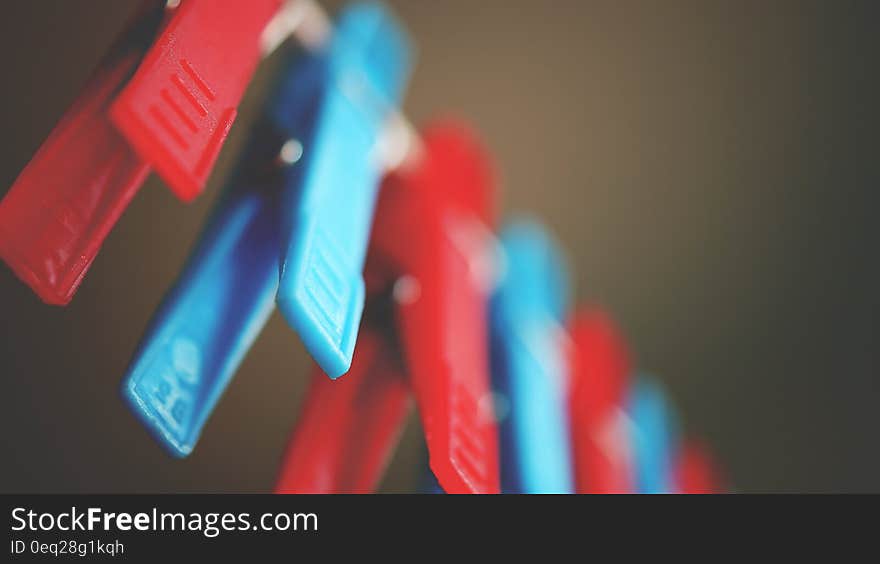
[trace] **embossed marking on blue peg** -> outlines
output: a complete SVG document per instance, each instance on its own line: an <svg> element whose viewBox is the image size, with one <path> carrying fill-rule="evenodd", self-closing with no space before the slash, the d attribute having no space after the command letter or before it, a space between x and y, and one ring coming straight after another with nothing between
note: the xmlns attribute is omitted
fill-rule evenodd
<svg viewBox="0 0 880 564"><path fill-rule="evenodd" d="M501 422L502 490L509 493L572 493L573 483L566 390L567 375L560 329L563 323L569 300L568 275L564 260L555 243L539 225L529 222L510 224L501 234L501 278L491 301L492 374L495 388L509 403L509 411Z"/></svg>
<svg viewBox="0 0 880 564"><path fill-rule="evenodd" d="M206 422L244 357L273 311L278 281L280 234L278 207L282 174L275 163L282 142L270 116L254 128L238 164L184 269L156 312L131 363L123 384L123 395L135 413L164 447L177 456L186 456L192 451Z"/></svg>
<svg viewBox="0 0 880 564"><path fill-rule="evenodd" d="M165 447L175 456L186 456L191 452L205 423L241 361L273 310L277 278L278 225L274 206L269 204L267 196L256 193L232 194L221 202L181 276L158 310L130 367L123 386L123 394L135 412Z"/></svg>
<svg viewBox="0 0 880 564"><path fill-rule="evenodd" d="M299 140L304 149L302 158L288 173L282 206L282 259L277 303L288 323L298 332L306 348L329 377L337 378L349 370L364 304L364 285L362 274L382 168L378 154L379 136L392 109L399 103L410 68L409 41L401 27L381 4L366 3L352 6L342 14L329 46L309 61L309 81L290 81L284 97L286 103L310 111L288 112L278 120L288 137ZM285 114L282 101L276 112Z"/></svg>
<svg viewBox="0 0 880 564"><path fill-rule="evenodd" d="M677 446L676 440L677 432L675 419L661 386L651 377L640 375L635 381L628 399L628 414L631 420L631 428L630 433L636 482L635 486L638 493L672 493L676 490L673 477L673 463Z"/></svg>

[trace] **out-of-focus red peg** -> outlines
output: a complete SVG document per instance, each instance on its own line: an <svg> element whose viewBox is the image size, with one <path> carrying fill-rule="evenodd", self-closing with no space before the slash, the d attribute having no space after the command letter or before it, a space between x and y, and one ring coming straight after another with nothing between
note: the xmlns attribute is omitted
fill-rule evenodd
<svg viewBox="0 0 880 564"><path fill-rule="evenodd" d="M365 330L360 333L352 368L343 378L332 380L316 368L283 462L276 488L276 493L369 493L375 490L398 441L410 404L409 394L399 360L376 332Z"/></svg>
<svg viewBox="0 0 880 564"><path fill-rule="evenodd" d="M576 486L577 493L625 493L633 491L633 472L627 420L623 410L630 369L629 355L625 343L611 318L601 310L583 308L573 316L570 327L571 346L570 351L570 372L571 376L570 407Z"/></svg>
<svg viewBox="0 0 880 564"><path fill-rule="evenodd" d="M723 493L722 481L716 468L707 450L700 444L689 439L680 450L676 464L676 481L679 493L688 494L702 494Z"/></svg>

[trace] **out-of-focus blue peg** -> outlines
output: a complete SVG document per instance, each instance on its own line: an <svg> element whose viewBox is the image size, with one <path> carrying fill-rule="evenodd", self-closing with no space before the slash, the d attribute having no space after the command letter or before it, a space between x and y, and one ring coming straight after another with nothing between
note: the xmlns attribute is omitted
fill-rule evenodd
<svg viewBox="0 0 880 564"><path fill-rule="evenodd" d="M529 222L518 222L507 227L500 236L500 279L491 302L491 340L493 384L501 402L507 404L506 415L501 413L501 469L502 491L510 493L570 493L574 492L567 400L567 372L562 329L569 302L568 273L563 259L555 243L539 225Z"/></svg>
<svg viewBox="0 0 880 564"><path fill-rule="evenodd" d="M300 76L290 76L287 101L276 108L277 120L291 139L297 140L303 149L299 163L288 172L282 203L282 261L277 303L288 323L298 332L305 346L327 375L335 379L349 370L364 305L364 285L362 274L377 194L383 170L380 144L381 134L402 95L410 67L409 42L401 27L380 4L358 4L348 9L339 19L335 39L325 54L310 61L307 81Z"/></svg>
<svg viewBox="0 0 880 564"><path fill-rule="evenodd" d="M662 388L653 378L642 375L636 378L628 399L628 412L632 425L630 433L635 474L635 487L637 493L674 493L676 490L673 465L677 448L677 423Z"/></svg>
<svg viewBox="0 0 880 564"><path fill-rule="evenodd" d="M341 101L340 74L327 72L327 68L344 68L350 75L372 77L381 88L398 91L406 73L400 69L408 57L396 51L407 47L391 16L378 4L359 4L345 10L327 48L295 60L283 75L264 120L254 129L240 162L183 271L154 316L124 379L123 395L139 418L172 454L185 457L192 451L206 422L239 365L273 310L279 279L279 253L285 256L288 246L318 249L306 256L331 259L326 240L314 239L314 233L348 233L348 242L369 229L373 203L348 192L346 199L338 195L363 183L370 184L377 173L365 166L373 154L372 146L356 136L379 125L371 110ZM301 324L303 340L324 369L339 376L342 363L322 346L314 325ZM300 220L311 227L294 235L282 230L281 201L292 201L298 183L303 184ZM299 175L300 163L279 167L278 160L289 160L291 139L302 143L304 164L313 172ZM299 133L313 129L322 135L299 137ZM322 191L337 194L338 200L319 197ZM308 276L328 276L326 268ZM332 179L317 183L308 175ZM298 236L313 238L295 243ZM352 211L366 205L366 211ZM366 233L361 244L368 245Z"/></svg>

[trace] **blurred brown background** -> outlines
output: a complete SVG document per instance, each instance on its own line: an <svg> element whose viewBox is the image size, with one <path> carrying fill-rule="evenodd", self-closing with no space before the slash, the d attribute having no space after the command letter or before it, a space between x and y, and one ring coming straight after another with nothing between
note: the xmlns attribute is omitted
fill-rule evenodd
<svg viewBox="0 0 880 564"><path fill-rule="evenodd" d="M877 187L878 18L870 2L613 2L506 0L415 0L392 2L418 43L420 57L405 108L417 122L449 109L472 120L494 151L503 177L503 211L530 213L547 223L569 250L580 299L601 301L617 316L642 366L663 379L687 429L709 443L733 484L741 491L880 491L880 382L878 351ZM150 314L176 275L238 150L279 56L264 64L204 196L191 206L183 206L152 176L111 235L70 307L45 307L5 266L0 268L0 448L0 492L269 491L311 367L300 343L277 314L251 351L189 460L172 460L156 445L119 400L119 383ZM72 99L137 2L114 0L4 2L0 28L0 68L2 72L0 194L6 191ZM421 456L419 431L412 425L383 485L385 491L414 490Z"/></svg>

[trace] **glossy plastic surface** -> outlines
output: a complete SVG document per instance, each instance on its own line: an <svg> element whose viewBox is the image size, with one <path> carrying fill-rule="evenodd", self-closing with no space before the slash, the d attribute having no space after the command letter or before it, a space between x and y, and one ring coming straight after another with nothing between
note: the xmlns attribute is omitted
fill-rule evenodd
<svg viewBox="0 0 880 564"><path fill-rule="evenodd" d="M516 222L507 227L500 236L503 259L503 273L492 299L491 331L493 385L509 407L501 425L502 489L510 493L570 493L574 492L568 410L568 361L562 328L568 303L568 275L563 258L555 243L539 225L531 222Z"/></svg>
<svg viewBox="0 0 880 564"><path fill-rule="evenodd" d="M409 42L399 24L381 4L353 4L342 14L327 50L312 56L295 79L291 76L275 109L276 121L288 138L298 141L303 153L287 178L282 209L282 266L277 303L288 323L298 332L309 352L331 379L341 376L349 369L364 305L363 267L382 169L378 154L380 135L390 113L399 102L410 68Z"/></svg>
<svg viewBox="0 0 880 564"><path fill-rule="evenodd" d="M628 420L624 412L630 368L629 354L625 343L613 320L603 311L593 308L585 308L578 311L570 323L569 334L571 339L570 356L571 383L570 396L571 431L575 468L576 489L578 493L627 493L633 491L634 483Z"/></svg>
<svg viewBox="0 0 880 564"><path fill-rule="evenodd" d="M144 161L149 163L180 198L188 202L201 192L237 114L238 105L260 59L260 38L264 28L281 4L281 0L184 0L173 12L170 20L152 45L135 73L111 107L112 121Z"/></svg>

